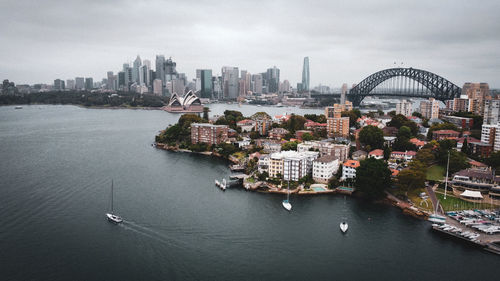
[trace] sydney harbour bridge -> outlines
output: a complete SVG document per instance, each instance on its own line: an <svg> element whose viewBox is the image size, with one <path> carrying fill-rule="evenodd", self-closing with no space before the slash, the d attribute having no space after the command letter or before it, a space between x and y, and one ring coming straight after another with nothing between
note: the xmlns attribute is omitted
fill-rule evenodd
<svg viewBox="0 0 500 281"><path fill-rule="evenodd" d="M353 102L353 106L359 106L363 99L368 96L382 96L391 97L414 98L434 98L437 100L444 101L459 97L461 93L461 88L444 78L428 71L412 68L392 68L379 71L367 77L347 92L346 98ZM320 99L327 95L317 94L311 94L311 97Z"/></svg>

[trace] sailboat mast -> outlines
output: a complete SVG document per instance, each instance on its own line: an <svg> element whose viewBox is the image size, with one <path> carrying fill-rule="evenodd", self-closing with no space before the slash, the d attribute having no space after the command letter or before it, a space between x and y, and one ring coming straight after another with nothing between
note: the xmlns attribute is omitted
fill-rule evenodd
<svg viewBox="0 0 500 281"><path fill-rule="evenodd" d="M111 213L113 213L113 181L112 179L111 194Z"/></svg>
<svg viewBox="0 0 500 281"><path fill-rule="evenodd" d="M287 201L289 201L289 196L290 192L289 191L289 179L288 181L287 194Z"/></svg>
<svg viewBox="0 0 500 281"><path fill-rule="evenodd" d="M446 199L447 189L448 175L449 169L449 165L450 151L448 151L448 155L447 168L445 182L445 188L444 199Z"/></svg>

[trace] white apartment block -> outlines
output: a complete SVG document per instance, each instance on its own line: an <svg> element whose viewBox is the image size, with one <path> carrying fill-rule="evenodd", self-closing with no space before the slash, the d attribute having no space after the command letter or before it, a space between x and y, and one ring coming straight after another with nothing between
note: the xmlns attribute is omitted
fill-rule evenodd
<svg viewBox="0 0 500 281"><path fill-rule="evenodd" d="M342 174L342 178L340 179L344 180L350 178L352 178L351 179L356 177L356 168L360 166L360 162L355 160L347 160L343 165Z"/></svg>
<svg viewBox="0 0 500 281"><path fill-rule="evenodd" d="M348 158L349 154L349 145L340 144L336 144L328 142L318 141L307 141L303 143L297 145L297 152L303 152L310 151L311 149L319 151L320 157L327 156L333 156L339 159L340 163L344 161Z"/></svg>
<svg viewBox="0 0 500 281"><path fill-rule="evenodd" d="M438 118L439 116L439 101L438 101L433 98L429 98L429 100L427 101L421 101L420 104L420 112L424 118L431 119Z"/></svg>
<svg viewBox="0 0 500 281"><path fill-rule="evenodd" d="M313 168L312 173L313 179L317 182L324 183L328 183L329 179L333 177L338 170L339 166L339 161L337 157L331 156L324 156L313 161Z"/></svg>
<svg viewBox="0 0 500 281"><path fill-rule="evenodd" d="M481 142L486 143L492 144L493 146L493 150L496 151L500 151L500 124L492 125L484 124L482 125L481 138Z"/></svg>
<svg viewBox="0 0 500 281"><path fill-rule="evenodd" d="M289 180L296 181L312 172L313 162L319 156L319 152L307 151L308 152L286 151L280 151L282 152L272 153L269 158L268 171L270 177L278 177L278 174L282 176L284 180Z"/></svg>
<svg viewBox="0 0 500 281"><path fill-rule="evenodd" d="M484 110L483 123L483 124L494 125L498 124L500 120L500 100L485 100Z"/></svg>
<svg viewBox="0 0 500 281"><path fill-rule="evenodd" d="M396 106L396 114L401 114L407 117L412 116L412 102L406 100L402 100L402 101L397 103Z"/></svg>

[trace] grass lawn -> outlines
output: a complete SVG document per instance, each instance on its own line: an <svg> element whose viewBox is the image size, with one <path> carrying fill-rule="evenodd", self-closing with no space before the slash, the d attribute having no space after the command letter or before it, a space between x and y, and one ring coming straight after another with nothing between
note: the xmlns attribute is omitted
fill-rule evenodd
<svg viewBox="0 0 500 281"><path fill-rule="evenodd" d="M239 159L237 160L243 160L241 159L245 158L246 154L245 156L245 152L241 151L237 152L236 152L232 154L235 157Z"/></svg>
<svg viewBox="0 0 500 281"><path fill-rule="evenodd" d="M444 200L444 194L439 193L435 193L440 203L443 207L444 211L468 210L477 209L487 209L496 208L495 206L485 203L481 203L483 204L469 202L453 196L448 193L447 196L446 200Z"/></svg>
<svg viewBox="0 0 500 281"><path fill-rule="evenodd" d="M443 179L446 171L445 167L437 165L434 165L427 169L426 179L429 180L431 180L438 181Z"/></svg>
<svg viewBox="0 0 500 281"><path fill-rule="evenodd" d="M429 198L425 200L419 197L419 193L426 192L424 188L417 188L419 189L410 190L407 194L408 198L419 208L429 211L433 211L433 207L432 202Z"/></svg>

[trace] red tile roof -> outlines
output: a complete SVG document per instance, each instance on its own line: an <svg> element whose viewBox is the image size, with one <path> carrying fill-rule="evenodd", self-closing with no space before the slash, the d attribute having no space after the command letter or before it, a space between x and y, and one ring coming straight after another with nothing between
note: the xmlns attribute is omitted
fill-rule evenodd
<svg viewBox="0 0 500 281"><path fill-rule="evenodd" d="M349 167L356 168L360 166L360 162L355 160L348 160L342 165Z"/></svg>
<svg viewBox="0 0 500 281"><path fill-rule="evenodd" d="M384 155L384 151L381 149L376 149L372 151L368 154L371 155L378 156L382 156Z"/></svg>

